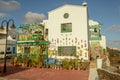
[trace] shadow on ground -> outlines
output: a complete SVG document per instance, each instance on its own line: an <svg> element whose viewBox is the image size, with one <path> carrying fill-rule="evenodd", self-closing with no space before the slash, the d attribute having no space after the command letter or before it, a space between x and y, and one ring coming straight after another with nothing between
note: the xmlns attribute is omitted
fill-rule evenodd
<svg viewBox="0 0 120 80"><path fill-rule="evenodd" d="M0 77L4 77L10 75L11 74L13 74L23 71L30 69L26 67L13 66L7 66L6 69L6 73L3 73L3 66L1 66L0 69Z"/></svg>

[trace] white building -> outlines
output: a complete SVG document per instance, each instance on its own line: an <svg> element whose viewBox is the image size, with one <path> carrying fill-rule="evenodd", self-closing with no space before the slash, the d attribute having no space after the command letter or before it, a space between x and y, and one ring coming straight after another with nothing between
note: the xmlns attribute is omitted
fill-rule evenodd
<svg viewBox="0 0 120 80"><path fill-rule="evenodd" d="M48 20L44 20L43 23L48 30L48 39L50 42L49 53L49 57L55 57L59 59L70 58L76 58L76 57L80 59L89 60L89 37L88 33L89 29L88 20L88 11L87 4L85 3L83 3L82 6L74 5L69 5L67 4L53 10L49 12L48 13Z"/></svg>
<svg viewBox="0 0 120 80"><path fill-rule="evenodd" d="M16 44L15 46L17 39L17 34L16 30L12 31L14 30L11 31L11 30L8 31L7 44L7 52L12 53L15 53L16 51ZM6 52L5 50L6 44L6 29L2 30L4 31L0 31L0 52Z"/></svg>

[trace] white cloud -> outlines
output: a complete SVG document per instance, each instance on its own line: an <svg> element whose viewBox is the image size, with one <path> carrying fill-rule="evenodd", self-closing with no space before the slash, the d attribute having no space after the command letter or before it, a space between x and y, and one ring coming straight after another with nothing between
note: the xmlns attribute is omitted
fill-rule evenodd
<svg viewBox="0 0 120 80"><path fill-rule="evenodd" d="M120 32L120 25L114 25L109 27L105 30L109 31Z"/></svg>
<svg viewBox="0 0 120 80"><path fill-rule="evenodd" d="M20 8L20 4L16 1L14 0L8 1L0 0L0 10L3 11L8 11L15 10L19 8Z"/></svg>
<svg viewBox="0 0 120 80"><path fill-rule="evenodd" d="M4 13L0 13L0 18L2 18L6 16L8 16Z"/></svg>
<svg viewBox="0 0 120 80"><path fill-rule="evenodd" d="M39 23L45 19L47 17L43 14L30 12L27 12L24 17L24 22L27 23Z"/></svg>
<svg viewBox="0 0 120 80"><path fill-rule="evenodd" d="M107 46L111 47L112 48L116 48L120 49L120 40L108 40L107 42Z"/></svg>

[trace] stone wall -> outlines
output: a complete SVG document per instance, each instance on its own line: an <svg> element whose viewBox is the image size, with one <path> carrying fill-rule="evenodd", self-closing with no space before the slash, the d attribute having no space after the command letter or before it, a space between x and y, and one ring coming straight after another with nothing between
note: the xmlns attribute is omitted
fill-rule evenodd
<svg viewBox="0 0 120 80"><path fill-rule="evenodd" d="M120 74L111 72L107 70L103 69L97 69L97 73L98 73L99 80L120 80Z"/></svg>

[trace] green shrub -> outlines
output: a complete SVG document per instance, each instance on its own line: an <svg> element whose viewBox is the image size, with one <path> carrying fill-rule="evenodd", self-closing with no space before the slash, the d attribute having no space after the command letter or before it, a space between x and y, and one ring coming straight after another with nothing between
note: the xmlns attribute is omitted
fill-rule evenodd
<svg viewBox="0 0 120 80"><path fill-rule="evenodd" d="M62 61L62 65L63 69L69 69L69 59L65 59Z"/></svg>

